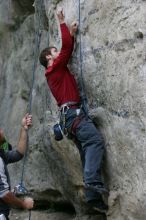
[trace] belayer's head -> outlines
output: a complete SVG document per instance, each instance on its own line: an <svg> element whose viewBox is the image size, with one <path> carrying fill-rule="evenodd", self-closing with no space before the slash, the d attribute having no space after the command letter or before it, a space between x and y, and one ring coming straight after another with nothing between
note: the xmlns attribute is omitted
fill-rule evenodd
<svg viewBox="0 0 146 220"><path fill-rule="evenodd" d="M42 65L46 68L51 65L53 64L53 62L58 56L60 52L58 51L56 47L52 46L52 47L45 48L40 54L39 60L40 60L41 65Z"/></svg>

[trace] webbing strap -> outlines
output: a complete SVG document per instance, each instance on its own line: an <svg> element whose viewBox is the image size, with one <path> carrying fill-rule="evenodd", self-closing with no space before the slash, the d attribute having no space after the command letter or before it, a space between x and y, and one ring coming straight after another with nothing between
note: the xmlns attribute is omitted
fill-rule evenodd
<svg viewBox="0 0 146 220"><path fill-rule="evenodd" d="M59 107L59 111L60 110L65 107L73 105L78 105L76 106L80 105L80 103L71 101L68 102L63 104Z"/></svg>

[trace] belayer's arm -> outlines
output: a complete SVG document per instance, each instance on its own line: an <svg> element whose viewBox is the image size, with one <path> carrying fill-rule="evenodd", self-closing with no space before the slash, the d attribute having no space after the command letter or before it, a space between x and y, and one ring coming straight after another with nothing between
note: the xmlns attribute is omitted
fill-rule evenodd
<svg viewBox="0 0 146 220"><path fill-rule="evenodd" d="M26 151L27 145L27 140L28 136L27 138L28 133L27 132L29 128L32 124L32 116L28 114L26 114L22 120L22 126L20 132L19 140L18 142L17 149L15 150L10 151L7 153L7 157L8 163L11 163L16 162L22 159L22 158Z"/></svg>

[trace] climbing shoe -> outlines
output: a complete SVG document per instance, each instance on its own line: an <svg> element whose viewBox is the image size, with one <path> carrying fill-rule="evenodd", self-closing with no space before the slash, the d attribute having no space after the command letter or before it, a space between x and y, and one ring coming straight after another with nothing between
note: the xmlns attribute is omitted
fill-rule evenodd
<svg viewBox="0 0 146 220"><path fill-rule="evenodd" d="M85 189L91 190L98 193L103 194L107 194L108 196L109 193L107 189L106 189L102 183L101 183L94 185L90 184L86 184L85 187Z"/></svg>
<svg viewBox="0 0 146 220"><path fill-rule="evenodd" d="M102 198L99 200L94 200L88 201L88 203L91 209L97 211L101 213L106 213L108 210L108 205L105 204Z"/></svg>

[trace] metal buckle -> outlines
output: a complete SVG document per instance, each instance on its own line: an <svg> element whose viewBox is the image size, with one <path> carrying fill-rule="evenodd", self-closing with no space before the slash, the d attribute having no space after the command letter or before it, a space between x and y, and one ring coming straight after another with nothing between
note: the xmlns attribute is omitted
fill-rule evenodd
<svg viewBox="0 0 146 220"><path fill-rule="evenodd" d="M77 111L76 112L76 113L78 117L81 111L79 108L75 110Z"/></svg>
<svg viewBox="0 0 146 220"><path fill-rule="evenodd" d="M68 109L70 108L66 105L64 105L61 109L62 114L66 114Z"/></svg>
<svg viewBox="0 0 146 220"><path fill-rule="evenodd" d="M18 184L18 185L14 187L14 194L17 196L27 195L28 194L28 190L21 184Z"/></svg>

